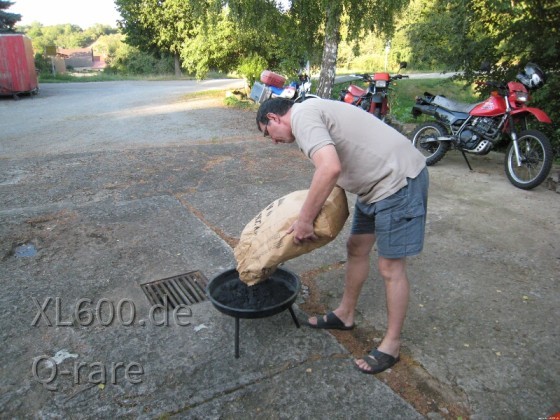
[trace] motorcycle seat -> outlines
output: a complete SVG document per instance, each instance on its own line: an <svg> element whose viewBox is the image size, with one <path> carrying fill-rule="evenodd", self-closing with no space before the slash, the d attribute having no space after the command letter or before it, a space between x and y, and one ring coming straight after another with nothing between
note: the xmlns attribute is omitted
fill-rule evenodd
<svg viewBox="0 0 560 420"><path fill-rule="evenodd" d="M459 102L447 98L444 96L438 95L433 99L432 103L436 105L440 106L449 110L465 113L469 113L479 103L472 104Z"/></svg>
<svg viewBox="0 0 560 420"><path fill-rule="evenodd" d="M296 94L297 90L295 87L291 86L285 86L281 88L273 87L274 86L269 86L270 91L271 90L273 98L274 97L278 97L290 99L294 98Z"/></svg>
<svg viewBox="0 0 560 420"><path fill-rule="evenodd" d="M273 94L280 95L284 90L284 88L282 87L268 86L270 90L271 90Z"/></svg>

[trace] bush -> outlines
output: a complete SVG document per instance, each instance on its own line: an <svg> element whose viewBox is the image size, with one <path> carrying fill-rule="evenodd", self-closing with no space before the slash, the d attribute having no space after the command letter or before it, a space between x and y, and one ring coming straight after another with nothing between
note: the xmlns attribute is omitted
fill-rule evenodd
<svg viewBox="0 0 560 420"><path fill-rule="evenodd" d="M267 68L267 61L262 57L256 54L251 53L247 58L242 59L240 64L237 69L238 73L246 79L249 87L252 87L256 80L258 80L262 71Z"/></svg>
<svg viewBox="0 0 560 420"><path fill-rule="evenodd" d="M109 68L105 70L109 73L114 73L136 75L153 75L172 74L174 71L174 63L172 57L166 56L158 58L151 54L141 51L135 47L127 45L118 49L111 58L109 62Z"/></svg>
<svg viewBox="0 0 560 420"><path fill-rule="evenodd" d="M51 67L50 60L46 58L42 56L42 54L39 53L35 54L34 59L35 67L38 73L52 72L51 71Z"/></svg>

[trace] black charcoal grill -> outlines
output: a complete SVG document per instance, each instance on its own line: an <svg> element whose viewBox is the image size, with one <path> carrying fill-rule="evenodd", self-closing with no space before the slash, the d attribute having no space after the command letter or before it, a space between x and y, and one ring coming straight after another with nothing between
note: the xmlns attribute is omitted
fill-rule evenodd
<svg viewBox="0 0 560 420"><path fill-rule="evenodd" d="M210 300L219 311L235 318L235 357L239 359L239 318L251 319L269 317L288 309L297 328L300 326L292 307L300 290L301 285L299 277L291 271L279 268L266 280L253 286L248 286L240 280L237 270L233 269L228 270L218 275L210 281L207 287L207 294Z"/></svg>

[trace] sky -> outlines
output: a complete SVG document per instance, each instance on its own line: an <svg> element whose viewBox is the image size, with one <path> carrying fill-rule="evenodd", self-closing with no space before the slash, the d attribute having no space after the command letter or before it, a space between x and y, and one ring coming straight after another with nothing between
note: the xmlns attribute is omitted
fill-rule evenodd
<svg viewBox="0 0 560 420"><path fill-rule="evenodd" d="M5 11L22 15L22 19L16 25L28 25L33 22L37 21L46 26L69 23L80 26L83 30L95 24L99 23L116 27L116 21L121 18L117 11L113 0L11 0L13 3L10 8Z"/></svg>

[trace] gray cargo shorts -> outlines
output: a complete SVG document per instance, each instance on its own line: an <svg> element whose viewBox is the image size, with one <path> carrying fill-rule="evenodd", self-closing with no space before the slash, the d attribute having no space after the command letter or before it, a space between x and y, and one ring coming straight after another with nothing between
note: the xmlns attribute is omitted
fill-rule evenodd
<svg viewBox="0 0 560 420"><path fill-rule="evenodd" d="M429 181L428 171L425 167L415 179L407 178L408 184L392 195L378 202L367 204L356 201L353 222L351 230L351 234L375 234L377 243L378 255L382 257L395 259L419 254L423 249L426 218Z"/></svg>

